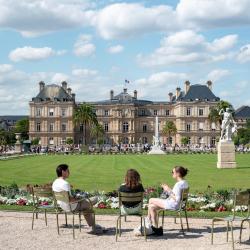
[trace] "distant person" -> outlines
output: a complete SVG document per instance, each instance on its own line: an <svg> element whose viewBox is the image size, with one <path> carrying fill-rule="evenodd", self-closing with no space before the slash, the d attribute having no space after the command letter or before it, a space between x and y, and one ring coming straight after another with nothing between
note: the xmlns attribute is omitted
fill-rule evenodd
<svg viewBox="0 0 250 250"><path fill-rule="evenodd" d="M170 210L174 210L178 209L181 201L182 190L188 188L189 186L187 182L184 178L187 174L189 170L181 166L177 166L173 168L172 173L172 177L177 181L172 190L167 184L162 184L161 187L162 187L164 192L167 193L168 197L167 199L156 198L152 198L149 200L148 211L148 220L151 222L153 231L158 235L162 235L164 233L163 232L162 228L157 228L157 211L161 209Z"/></svg>
<svg viewBox="0 0 250 250"><path fill-rule="evenodd" d="M127 193L131 193L144 192L144 189L142 183L141 185L141 180L140 175L137 171L133 169L129 169L126 174L125 177L125 183L124 183L120 186L118 191L121 192ZM123 202L122 205L121 209L122 213L128 213L126 214L132 213L136 213L136 212L141 210L141 204L137 202Z"/></svg>
<svg viewBox="0 0 250 250"><path fill-rule="evenodd" d="M65 180L70 176L69 168L67 164L60 164L56 169L56 171L58 178L53 182L52 187L53 191L56 192L60 192L65 191L69 192L70 202L69 204L58 200L58 204L64 211L69 212L71 206L71 210L79 212L83 211L87 212L91 212L88 214L84 214L84 216L86 220L88 225L91 229L90 233L98 234L103 232L103 228L99 225L95 225L95 221L94 217L93 210L90 209L91 205L88 200L80 200L73 197L71 193L71 187L69 183ZM98 202L98 198L97 197L93 197L91 198L90 199L92 204L94 205Z"/></svg>

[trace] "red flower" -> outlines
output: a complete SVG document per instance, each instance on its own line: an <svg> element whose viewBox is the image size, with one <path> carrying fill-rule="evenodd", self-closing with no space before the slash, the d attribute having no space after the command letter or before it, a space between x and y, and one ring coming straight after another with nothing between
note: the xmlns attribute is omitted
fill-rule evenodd
<svg viewBox="0 0 250 250"><path fill-rule="evenodd" d="M217 212L221 212L226 211L226 208L225 207L221 205L217 210Z"/></svg>
<svg viewBox="0 0 250 250"><path fill-rule="evenodd" d="M102 202L98 204L98 208L103 209L107 208L105 204Z"/></svg>
<svg viewBox="0 0 250 250"><path fill-rule="evenodd" d="M44 201L40 202L41 207L42 206L46 206L49 205L48 201Z"/></svg>
<svg viewBox="0 0 250 250"><path fill-rule="evenodd" d="M20 206L22 206L26 205L26 200L21 199L19 200L18 200L16 204Z"/></svg>

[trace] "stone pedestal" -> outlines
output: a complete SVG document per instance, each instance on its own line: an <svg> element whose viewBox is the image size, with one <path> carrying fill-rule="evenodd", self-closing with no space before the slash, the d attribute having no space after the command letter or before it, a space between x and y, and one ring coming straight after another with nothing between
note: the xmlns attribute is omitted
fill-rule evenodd
<svg viewBox="0 0 250 250"><path fill-rule="evenodd" d="M218 155L217 168L236 168L237 166L235 159L235 146L233 142L234 141L223 141L223 140L218 143L217 152Z"/></svg>
<svg viewBox="0 0 250 250"><path fill-rule="evenodd" d="M15 146L15 153L22 153L22 144L20 143L16 143Z"/></svg>

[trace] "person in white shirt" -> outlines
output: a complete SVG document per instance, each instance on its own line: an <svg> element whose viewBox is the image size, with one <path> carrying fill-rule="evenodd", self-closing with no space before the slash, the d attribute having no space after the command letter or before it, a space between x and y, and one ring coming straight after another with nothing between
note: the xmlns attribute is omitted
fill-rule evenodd
<svg viewBox="0 0 250 250"><path fill-rule="evenodd" d="M171 210L175 210L178 209L181 201L181 197L182 191L183 189L187 189L189 187L187 181L183 178L187 175L188 169L185 168L181 166L177 166L173 168L172 173L172 177L177 181L172 190L167 184L162 184L161 187L162 187L164 192L168 194L170 196L166 199L156 198L152 198L149 200L148 211L148 219L151 223L153 227L153 229L156 228L157 224L157 211L161 209Z"/></svg>
<svg viewBox="0 0 250 250"><path fill-rule="evenodd" d="M56 169L56 171L58 178L53 182L52 186L52 190L55 192L60 192L65 191L69 192L70 203L67 203L60 201L57 202L60 207L65 211L68 212L72 210L73 211L77 211L79 212L84 211L89 213L85 214L84 213L85 220L86 218L87 223L92 229L91 233L100 233L100 231L103 231L101 226L97 225L95 225L94 215L94 211L90 209L91 205L87 200L79 200L73 197L72 196L71 191L71 187L69 183L65 180L69 177L70 171L69 173L69 168L67 164L60 164ZM90 198L92 205L95 205L98 201L97 197L94 197Z"/></svg>

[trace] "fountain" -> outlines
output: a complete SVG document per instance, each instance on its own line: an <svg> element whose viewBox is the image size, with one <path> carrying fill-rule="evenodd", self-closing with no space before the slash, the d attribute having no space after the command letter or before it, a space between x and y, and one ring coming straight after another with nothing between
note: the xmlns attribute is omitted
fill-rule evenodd
<svg viewBox="0 0 250 250"><path fill-rule="evenodd" d="M159 131L159 127L158 116L156 116L155 121L155 135L153 137L153 145L151 149L148 154L165 154L165 153L161 148L160 142Z"/></svg>

